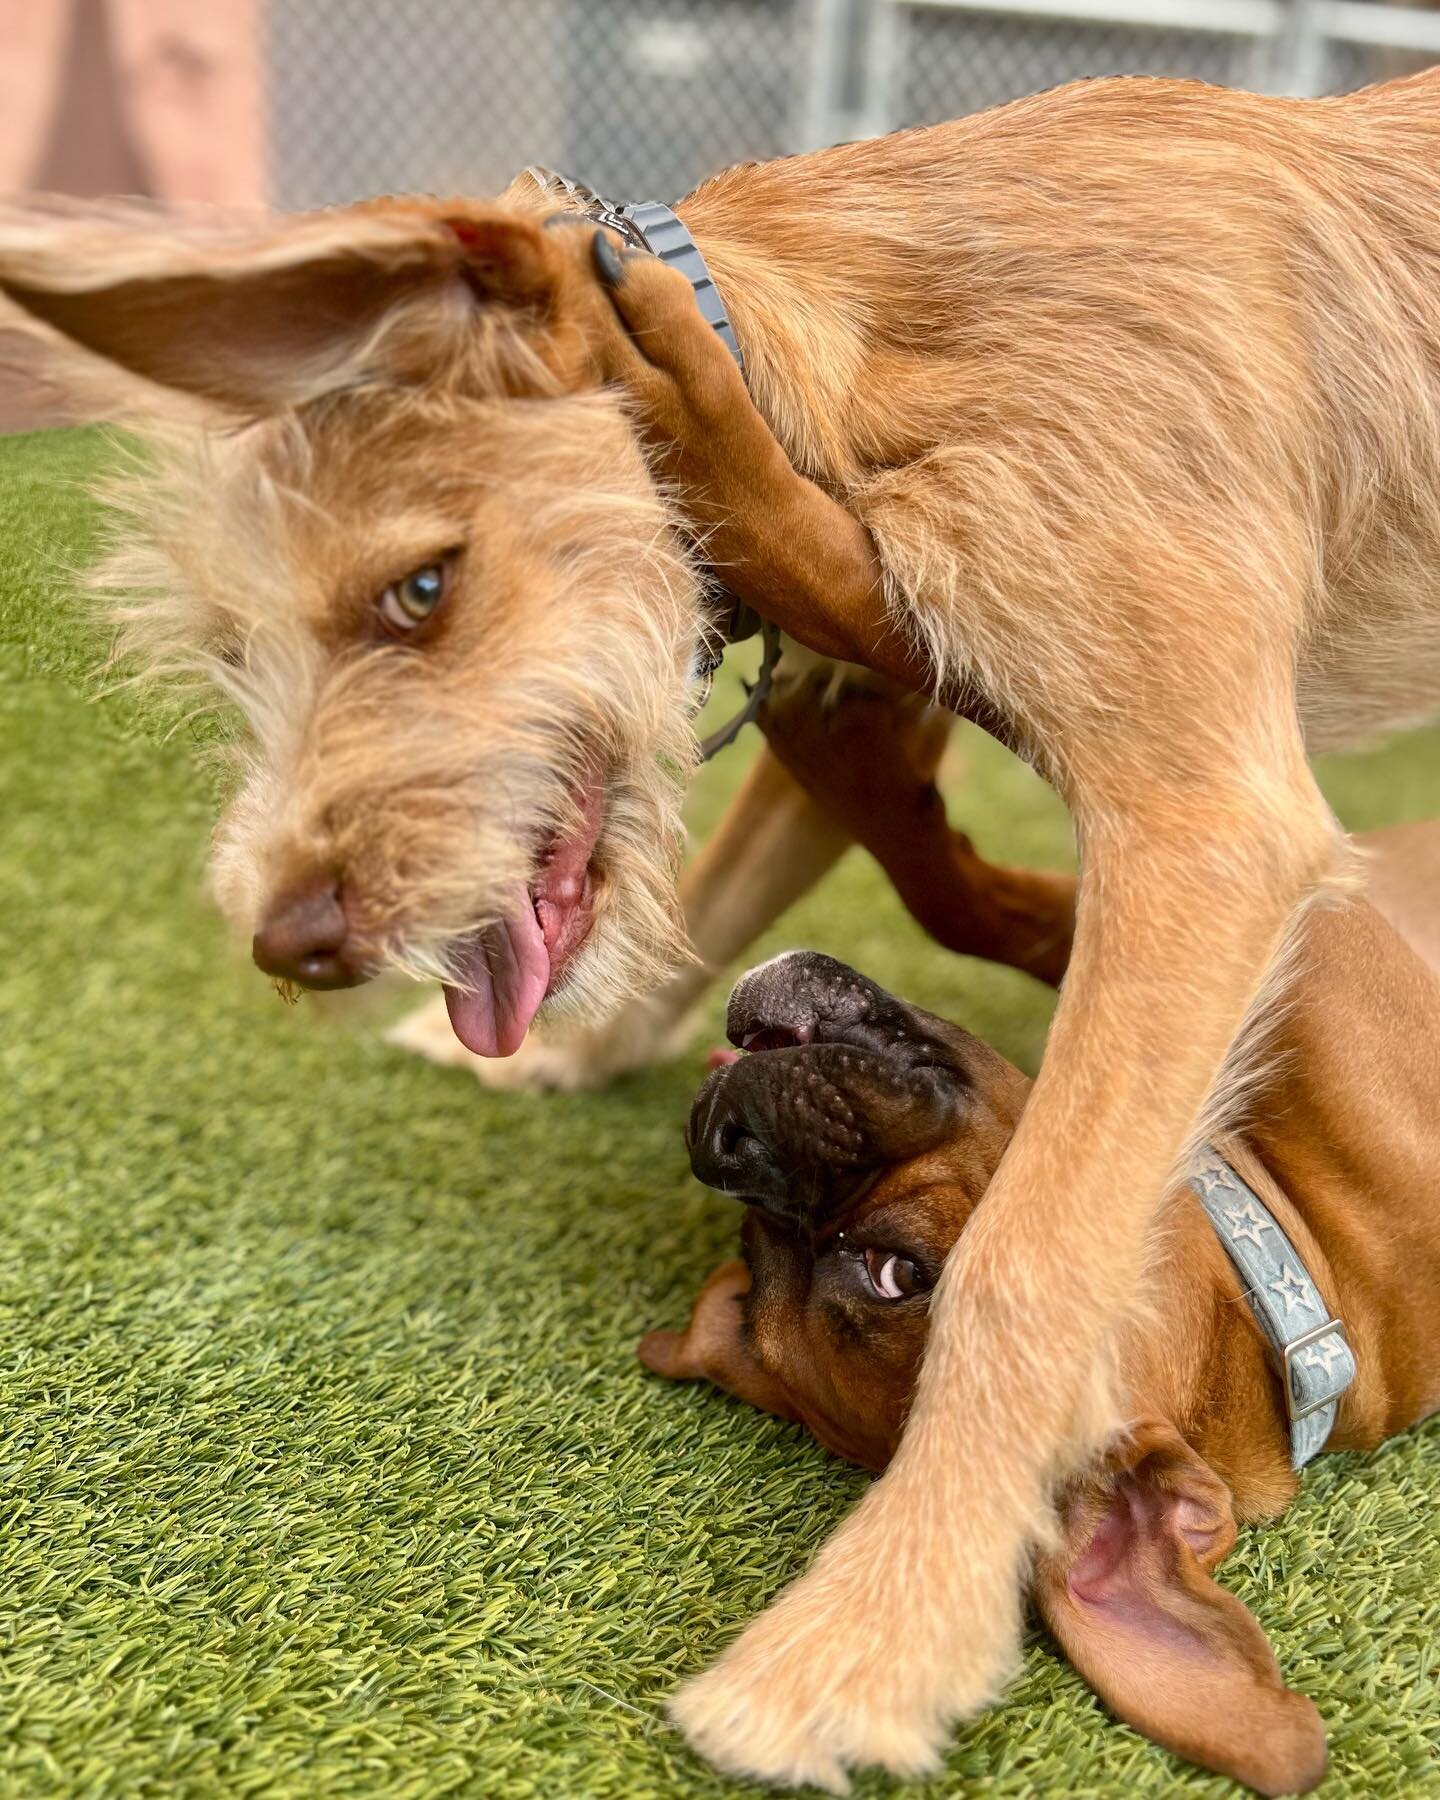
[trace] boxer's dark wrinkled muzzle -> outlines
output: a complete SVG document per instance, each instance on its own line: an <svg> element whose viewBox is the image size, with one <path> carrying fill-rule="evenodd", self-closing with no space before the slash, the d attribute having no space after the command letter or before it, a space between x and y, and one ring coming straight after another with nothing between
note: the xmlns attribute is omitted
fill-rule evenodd
<svg viewBox="0 0 1440 1800"><path fill-rule="evenodd" d="M967 1035L898 1000L838 960L813 952L794 952L753 970L732 992L726 1032L737 1047L751 1053L711 1074L696 1097L686 1134L693 1171L705 1183L795 1224L818 1228L855 1199L882 1168L939 1144L953 1126L967 1083L964 1058Z"/></svg>

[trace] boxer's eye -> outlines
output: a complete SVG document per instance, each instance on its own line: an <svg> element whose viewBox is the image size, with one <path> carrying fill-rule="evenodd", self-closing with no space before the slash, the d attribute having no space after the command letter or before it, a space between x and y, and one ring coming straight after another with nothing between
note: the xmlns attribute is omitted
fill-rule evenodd
<svg viewBox="0 0 1440 1800"><path fill-rule="evenodd" d="M865 1273L875 1297L887 1301L901 1300L923 1291L928 1285L916 1262L893 1252L871 1247L862 1252Z"/></svg>

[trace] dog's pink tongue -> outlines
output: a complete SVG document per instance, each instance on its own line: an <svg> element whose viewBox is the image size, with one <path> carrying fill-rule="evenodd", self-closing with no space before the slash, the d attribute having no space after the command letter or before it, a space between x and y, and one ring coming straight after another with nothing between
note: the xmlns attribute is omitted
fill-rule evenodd
<svg viewBox="0 0 1440 1800"><path fill-rule="evenodd" d="M476 934L467 947L461 973L466 987L444 987L448 1013L454 1033L471 1052L486 1057L508 1057L518 1050L548 990L551 970L550 957L531 897L525 886L517 884L508 913L501 922Z"/></svg>

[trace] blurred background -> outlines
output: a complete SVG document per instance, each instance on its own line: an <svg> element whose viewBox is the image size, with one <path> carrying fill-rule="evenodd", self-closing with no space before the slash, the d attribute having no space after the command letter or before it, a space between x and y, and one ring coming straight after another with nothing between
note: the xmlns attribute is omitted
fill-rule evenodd
<svg viewBox="0 0 1440 1800"><path fill-rule="evenodd" d="M1383 5L1380 0L0 0L0 193L141 194L165 199L314 208L377 193L489 193L531 161L560 169L621 200L670 200L725 165L956 116L1083 76L1182 76L1288 94L1334 94L1440 60L1440 5ZM47 423L45 401L18 375L0 393L0 428Z"/></svg>
<svg viewBox="0 0 1440 1800"><path fill-rule="evenodd" d="M0 192L27 188L306 207L387 191L494 191L531 160L562 168L621 198L673 198L717 167L958 115L1085 75L1160 74L1297 94L1337 92L1417 67L1440 56L1440 11L1361 0L0 0Z"/></svg>
<svg viewBox="0 0 1440 1800"><path fill-rule="evenodd" d="M1440 56L1440 11L1336 0L917 0L389 0L273 0L260 25L266 179L270 196L284 206L311 205L390 187L491 189L532 160L562 168L621 198L672 199L719 167L969 113L1079 76L1163 73L1295 94L1340 91Z"/></svg>
<svg viewBox="0 0 1440 1800"><path fill-rule="evenodd" d="M1440 9L1367 0L0 0L0 193L34 190L304 208L390 191L494 192L531 161L564 170L618 199L671 199L722 166L961 115L1085 75L1161 74L1299 95L1339 92L1440 60ZM0 430L53 421L58 403L14 374L0 391Z"/></svg>

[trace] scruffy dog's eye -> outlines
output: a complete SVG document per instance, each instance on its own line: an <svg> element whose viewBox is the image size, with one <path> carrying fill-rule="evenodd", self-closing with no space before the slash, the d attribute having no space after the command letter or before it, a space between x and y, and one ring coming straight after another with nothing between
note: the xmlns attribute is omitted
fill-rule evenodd
<svg viewBox="0 0 1440 1800"><path fill-rule="evenodd" d="M413 630L431 617L444 595L448 581L449 570L446 562L435 562L416 569L390 585L381 594L378 605L382 621L392 632L403 633Z"/></svg>
<svg viewBox="0 0 1440 1800"><path fill-rule="evenodd" d="M875 1297L889 1301L904 1299L924 1290L927 1284L916 1262L895 1253L872 1247L863 1252L863 1262L866 1275Z"/></svg>

